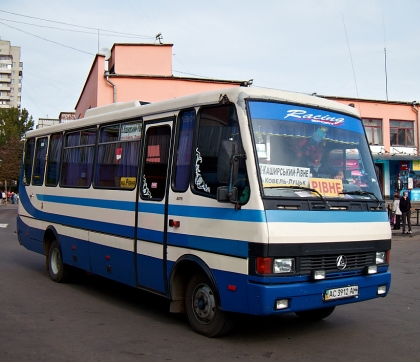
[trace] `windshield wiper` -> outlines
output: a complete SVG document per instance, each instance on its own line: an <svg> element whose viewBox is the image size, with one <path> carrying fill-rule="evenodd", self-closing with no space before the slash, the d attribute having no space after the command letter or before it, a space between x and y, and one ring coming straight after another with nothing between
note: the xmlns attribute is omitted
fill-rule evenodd
<svg viewBox="0 0 420 362"><path fill-rule="evenodd" d="M370 195L374 197L378 203L377 209L379 209L381 202L373 192L358 190L354 190L356 191L346 191L340 192L340 194L349 195L357 195L361 196L366 195Z"/></svg>
<svg viewBox="0 0 420 362"><path fill-rule="evenodd" d="M304 190L312 192L317 194L329 210L330 206L320 192L315 189L303 186L300 186L296 185L294 186L268 186L263 188L276 189L274 188L281 189L289 189Z"/></svg>

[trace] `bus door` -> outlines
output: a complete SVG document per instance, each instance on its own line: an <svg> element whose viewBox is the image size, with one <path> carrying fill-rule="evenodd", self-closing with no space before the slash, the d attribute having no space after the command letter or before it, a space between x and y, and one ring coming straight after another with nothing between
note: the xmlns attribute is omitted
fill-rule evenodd
<svg viewBox="0 0 420 362"><path fill-rule="evenodd" d="M142 167L140 172L137 223L137 238L135 247L137 268L137 278L139 286L165 293L165 274L167 219L167 197L169 185L170 171L169 165L173 122L173 117L147 123L145 119Z"/></svg>

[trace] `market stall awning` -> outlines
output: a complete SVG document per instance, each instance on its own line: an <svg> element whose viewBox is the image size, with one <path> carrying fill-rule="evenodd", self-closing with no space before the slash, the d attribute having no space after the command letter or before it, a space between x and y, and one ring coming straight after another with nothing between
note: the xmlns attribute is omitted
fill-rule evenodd
<svg viewBox="0 0 420 362"><path fill-rule="evenodd" d="M407 161L420 160L420 156L415 155L399 154L372 154L373 159L374 161L378 160L389 161Z"/></svg>

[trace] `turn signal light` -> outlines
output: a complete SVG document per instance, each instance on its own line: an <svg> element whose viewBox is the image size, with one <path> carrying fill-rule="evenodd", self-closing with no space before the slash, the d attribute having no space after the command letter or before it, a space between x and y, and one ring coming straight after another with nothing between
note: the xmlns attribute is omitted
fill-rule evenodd
<svg viewBox="0 0 420 362"><path fill-rule="evenodd" d="M271 258L257 257L256 264L256 272L259 274L271 274L272 272L271 270L272 260Z"/></svg>

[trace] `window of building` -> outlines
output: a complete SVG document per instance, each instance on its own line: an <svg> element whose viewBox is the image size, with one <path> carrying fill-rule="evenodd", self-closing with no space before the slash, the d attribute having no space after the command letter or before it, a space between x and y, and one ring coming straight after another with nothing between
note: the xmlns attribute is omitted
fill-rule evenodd
<svg viewBox="0 0 420 362"><path fill-rule="evenodd" d="M11 79L11 80L10 84L14 84L14 79Z"/></svg>
<svg viewBox="0 0 420 362"><path fill-rule="evenodd" d="M363 123L366 133L368 141L370 145L383 145L382 130L382 120L378 119L363 119Z"/></svg>
<svg viewBox="0 0 420 362"><path fill-rule="evenodd" d="M391 146L415 146L414 137L414 122L408 121L400 121L390 120L390 140Z"/></svg>
<svg viewBox="0 0 420 362"><path fill-rule="evenodd" d="M10 101L14 101L14 96L10 96Z"/></svg>

